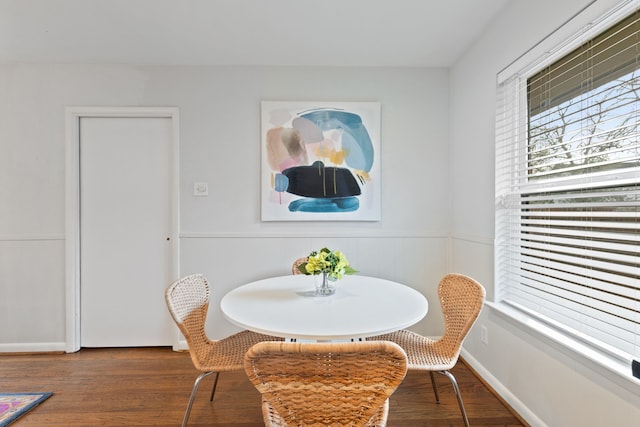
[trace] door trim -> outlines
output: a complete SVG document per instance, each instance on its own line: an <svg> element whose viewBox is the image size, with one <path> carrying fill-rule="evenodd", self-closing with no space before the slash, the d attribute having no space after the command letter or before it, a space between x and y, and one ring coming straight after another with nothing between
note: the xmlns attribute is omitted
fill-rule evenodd
<svg viewBox="0 0 640 427"><path fill-rule="evenodd" d="M66 352L74 352L79 350L81 345L80 340L80 190L80 119L88 117L97 118L141 118L145 117L156 118L170 118L172 123L171 150L171 223L170 237L172 241L171 250L171 275L177 279L180 273L179 264L180 255L179 232L179 199L179 111L177 107L80 107L65 107L65 146L66 156L65 189L65 254ZM178 344L179 335L176 334L174 346Z"/></svg>

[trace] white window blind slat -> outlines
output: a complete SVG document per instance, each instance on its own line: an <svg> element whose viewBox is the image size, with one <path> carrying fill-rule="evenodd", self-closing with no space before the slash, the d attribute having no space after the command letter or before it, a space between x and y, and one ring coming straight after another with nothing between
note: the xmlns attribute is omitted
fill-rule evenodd
<svg viewBox="0 0 640 427"><path fill-rule="evenodd" d="M552 287L542 282L524 282L513 292L522 298L526 296L530 299L536 300L538 307L544 307L547 317L551 313L558 313L555 317L564 316L564 322L579 330L590 328L615 334L620 338L632 342L635 337L633 331L635 323L625 310L617 306L592 298L581 296L574 298L575 294L561 288ZM594 321L588 321L591 317Z"/></svg>
<svg viewBox="0 0 640 427"><path fill-rule="evenodd" d="M626 308L630 300L634 300L635 291L627 287L622 286L608 285L604 282L593 279L587 279L577 276L563 278L551 277L546 274L548 270L535 271L534 269L527 269L527 274L522 276L521 285L530 285L532 280L538 283L544 283L559 289L565 289L575 294L577 298L584 296L604 302L616 307L615 311L622 317L626 319L633 319L635 311L631 308Z"/></svg>
<svg viewBox="0 0 640 427"><path fill-rule="evenodd" d="M572 254L576 257L575 263L582 262L586 262L595 269L598 265L594 259L599 259L603 260L600 266L605 268L609 268L616 263L631 265L633 267L624 269L618 268L615 270L622 274L626 270L632 275L635 271L636 254L628 250L636 251L634 247L617 245L609 245L606 251L601 247L592 244L587 247L575 246L577 242L574 240L540 236L538 240L534 237L527 236L526 243L528 250L535 250L542 257L545 253L562 251ZM619 250L624 249L630 252L625 253ZM524 251L521 253L528 253Z"/></svg>
<svg viewBox="0 0 640 427"><path fill-rule="evenodd" d="M544 218L548 220L544 223L547 225L553 225L554 218L564 217L565 218L584 218L584 212L576 210L572 211L568 210L560 211L541 210L535 211L531 210L527 210L527 217L532 218ZM617 216L626 220L638 220L639 216L638 212L632 211L619 211ZM600 218L609 218L611 213L597 211L589 212L589 216L593 221L597 221ZM628 203L616 203L615 206L619 208L630 208L637 209L640 205L640 203L634 202L630 202ZM581 208L583 205L579 203L562 204L564 209L576 208ZM612 206L608 203L598 203L589 205L590 206L600 208Z"/></svg>
<svg viewBox="0 0 640 427"><path fill-rule="evenodd" d="M635 336L633 332L634 322L623 316L619 316L615 306L608 305L599 301L585 298L574 300L566 297L570 294L554 289L539 288L534 286L522 286L519 297L537 301L538 306L545 307L544 314L557 320L561 320L574 329L581 331L596 331L600 333L613 335L619 340L630 344L634 344ZM585 323L584 318L592 318L597 320Z"/></svg>
<svg viewBox="0 0 640 427"><path fill-rule="evenodd" d="M629 323L616 322L617 318L613 316L606 316L600 311L593 309L584 310L582 303L569 301L560 296L551 294L539 289L523 287L518 293L512 296L512 302L524 306L529 306L531 301L535 302L541 315L559 322L572 329L581 333L598 334L598 338L610 336L610 340L618 346L623 346L628 350L632 349L635 341L635 334L630 330ZM585 317L611 320L611 322L600 320L588 323L583 321Z"/></svg>
<svg viewBox="0 0 640 427"><path fill-rule="evenodd" d="M629 302L636 299L637 291L637 287L633 285L632 281L623 279L613 283L607 280L613 276L604 273L599 275L585 275L585 273L589 273L589 269L575 267L564 271L558 268L563 266L563 264L551 262L543 264L532 262L528 258L524 257L516 266L522 270L520 277L525 278L535 277L538 280L559 286L565 286L568 284L576 284L579 288L574 288L574 290L581 289L594 289L590 293L602 292L601 296L605 296L607 301L610 297L612 302L619 297L624 298L623 302ZM562 272L561 276L558 272Z"/></svg>
<svg viewBox="0 0 640 427"><path fill-rule="evenodd" d="M626 230L632 233L640 231L640 223L634 221L630 222L616 222L594 221L580 221L560 220L550 221L531 219L523 219L522 225L550 225L556 228L560 228L567 227L565 228L578 227L592 229L599 228L613 230ZM523 215L529 215L528 212Z"/></svg>
<svg viewBox="0 0 640 427"><path fill-rule="evenodd" d="M558 247L565 247L584 257L592 256L609 260L612 262L626 262L631 264L637 261L633 252L637 250L637 246L623 243L595 240L588 240L587 245L579 246L577 244L582 245L583 240L575 240L581 236L567 237L561 237L538 234L534 236L528 235L526 239L529 247L535 248L544 251L551 251Z"/></svg>
<svg viewBox="0 0 640 427"><path fill-rule="evenodd" d="M578 173L575 175L570 175L542 181L538 180L523 182L526 177L522 171L518 176L519 184L517 188L512 188L512 190L518 190L518 193L530 196L542 192L549 193L551 189L555 194L564 192L593 190L614 188L627 193L635 191L640 167L633 167L620 169L613 171L606 171L595 173ZM520 170L524 169L524 166L513 164ZM513 203L518 203L522 200L514 200ZM505 176L502 173L497 176Z"/></svg>
<svg viewBox="0 0 640 427"><path fill-rule="evenodd" d="M577 229L575 230L563 230L563 235L568 237L579 238L583 244L595 244L590 242L598 242L601 240L606 241L602 245L610 244L610 233L588 230ZM630 252L637 251L638 247L635 245L640 245L640 236L633 234L625 234L620 236L616 235L615 242L619 242L622 245L616 249L620 252ZM510 248L514 249L519 247L523 237L518 234L514 234L509 237L504 239L511 245ZM545 231L549 231L546 229L537 229L533 228L531 232L537 232L541 234ZM531 238L531 236L526 237Z"/></svg>
<svg viewBox="0 0 640 427"><path fill-rule="evenodd" d="M527 300L535 301L541 309L543 315L557 320L578 331L596 333L600 335L610 335L614 336L618 344L623 343L627 346L633 345L635 340L634 327L634 322L623 316L619 316L614 307L595 300L584 298L577 300L572 300L569 293L543 286L531 286L523 284L513 295L513 301L525 305ZM586 319L597 319L593 321L583 321Z"/></svg>
<svg viewBox="0 0 640 427"><path fill-rule="evenodd" d="M629 268L607 264L608 269L596 268L597 267L602 267L602 263L590 262L588 265L583 263L572 263L571 261L579 261L571 257L555 254L549 254L544 258L538 257L539 253L524 249L522 253L520 268L524 268L523 264L527 264L527 269L533 269L535 264L539 265L541 270L548 269L546 270L551 276L553 271L559 271L564 273L568 277L590 277L604 282L608 281L614 283L621 284L629 286L633 289L638 289L637 280L634 276L628 277L623 276L632 273ZM594 264L594 268L589 267ZM617 277L622 274L623 277Z"/></svg>
<svg viewBox="0 0 640 427"><path fill-rule="evenodd" d="M520 304L518 300L526 301L527 297L523 300L516 295L508 304L517 308L523 312L530 314L532 317L536 317L553 326L574 336L583 341L591 344L595 347L601 348L612 356L625 361L628 357L628 354L632 353L635 346L629 340L622 340L615 338L612 339L610 344L606 342L599 337L594 335L600 335L600 333L596 334L590 334L590 328L585 328L584 325L578 322L577 325L587 330L583 332L551 317L529 309L524 305Z"/></svg>

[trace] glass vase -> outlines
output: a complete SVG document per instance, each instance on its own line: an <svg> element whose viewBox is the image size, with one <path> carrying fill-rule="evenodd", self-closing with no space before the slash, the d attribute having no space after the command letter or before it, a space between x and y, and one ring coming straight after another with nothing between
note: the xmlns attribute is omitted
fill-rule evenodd
<svg viewBox="0 0 640 427"><path fill-rule="evenodd" d="M315 292L316 296L329 296L335 294L335 287L329 279L327 272L323 272L316 277L316 287Z"/></svg>

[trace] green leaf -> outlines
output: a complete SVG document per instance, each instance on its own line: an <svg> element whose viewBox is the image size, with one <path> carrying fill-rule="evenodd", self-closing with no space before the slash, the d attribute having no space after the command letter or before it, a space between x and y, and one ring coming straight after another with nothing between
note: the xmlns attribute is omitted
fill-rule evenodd
<svg viewBox="0 0 640 427"><path fill-rule="evenodd" d="M353 274L358 273L358 271L349 266L348 266L346 267L345 268L345 274Z"/></svg>
<svg viewBox="0 0 640 427"><path fill-rule="evenodd" d="M305 262L301 264L297 266L298 270L299 271L303 274L307 275L311 274L306 271L307 262Z"/></svg>

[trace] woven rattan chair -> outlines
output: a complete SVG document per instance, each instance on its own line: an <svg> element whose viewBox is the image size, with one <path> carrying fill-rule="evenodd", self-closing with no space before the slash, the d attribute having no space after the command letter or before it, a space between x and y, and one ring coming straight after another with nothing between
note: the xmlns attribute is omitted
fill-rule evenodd
<svg viewBox="0 0 640 427"><path fill-rule="evenodd" d="M282 341L282 338L273 337L248 331L243 331L217 341L213 341L208 338L205 331L205 322L209 304L210 290L208 282L202 274L193 274L180 279L167 288L165 294L166 303L171 314L178 327L186 339L193 364L201 373L195 380L183 420L182 427L186 426L197 390L201 380L208 375L216 373L210 399L213 400L220 372L243 370L243 359L246 352L252 345L264 341Z"/></svg>
<svg viewBox="0 0 640 427"><path fill-rule="evenodd" d="M270 427L303 426L307 427L342 426L385 426L389 408L389 397L400 384L406 375L407 361L405 352L395 343L378 341L350 343L277 343L273 342L256 344L245 355L245 370L250 380L262 395L262 408L265 426Z"/></svg>
<svg viewBox="0 0 640 427"><path fill-rule="evenodd" d="M369 338L371 340L388 340L399 344L407 353L409 370L416 370L429 371L437 403L440 403L437 388L433 372L437 372L449 378L453 386L464 421L465 425L469 427L469 422L456 379L450 371L457 362L464 339L479 315L485 300L485 288L470 277L458 274L448 274L441 281L438 288L438 292L444 318L445 332L439 339L433 340L407 330L403 330Z"/></svg>
<svg viewBox="0 0 640 427"><path fill-rule="evenodd" d="M308 258L306 257L302 257L297 259L293 262L291 270L292 274L303 274L298 268L300 265L306 262L307 262Z"/></svg>

